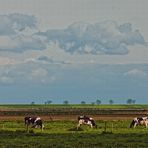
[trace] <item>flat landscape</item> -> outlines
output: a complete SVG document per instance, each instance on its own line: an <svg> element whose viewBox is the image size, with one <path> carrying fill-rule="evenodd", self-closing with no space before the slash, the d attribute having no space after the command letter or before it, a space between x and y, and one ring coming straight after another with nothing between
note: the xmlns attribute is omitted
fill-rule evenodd
<svg viewBox="0 0 148 148"><path fill-rule="evenodd" d="M39 105L0 105L0 147L48 147L67 147L71 148L82 147L105 147L109 148L116 147L140 148L142 147L146 148L148 144L148 130L143 126L139 126L134 129L128 128L133 118L139 116L146 116L148 113L148 105L127 105L123 106L115 105L111 106L107 105L94 106L88 105L81 105L77 106L73 105ZM45 127L44 131L41 131L41 129L34 129L30 127L28 133L24 124L24 117L28 115L40 116L43 119ZM78 123L77 119L78 115L84 115L84 114L94 118L98 126L98 129L92 129L86 125L82 125L77 131L76 127Z"/></svg>

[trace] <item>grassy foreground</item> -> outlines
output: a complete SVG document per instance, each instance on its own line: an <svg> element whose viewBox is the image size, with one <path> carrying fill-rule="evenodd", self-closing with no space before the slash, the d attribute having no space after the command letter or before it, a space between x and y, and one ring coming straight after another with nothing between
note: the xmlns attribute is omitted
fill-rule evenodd
<svg viewBox="0 0 148 148"><path fill-rule="evenodd" d="M97 121L98 129L89 129L91 127L83 126L78 130L76 129L77 121L45 121L45 129L42 133L40 129L30 129L27 134L25 126L23 121L4 121L0 121L0 148L51 148L91 148L131 148L147 148L148 144L148 130L143 127L138 127L135 129L129 129L129 125L131 121L127 120L121 121L123 120L109 121ZM113 109L148 109L148 105L91 105L87 104L83 105L74 105L70 104L66 105L58 105L54 104L46 105L42 105L38 104L34 105L23 105L19 104L17 105L0 105L0 110L15 110L28 109L59 108L90 108Z"/></svg>
<svg viewBox="0 0 148 148"><path fill-rule="evenodd" d="M28 134L25 129L24 124L22 121L18 121L14 122L10 121L6 121L0 122L0 146L1 148L10 147L15 148L19 147L42 148L52 147L52 148L56 147L61 148L91 148L95 147L98 148L120 148L124 147L133 148L142 148L140 147L146 148L148 145L148 130L143 127L138 127L135 129L129 129L129 127L130 121L126 120L128 121L108 121L105 125L105 121L99 121L97 122L98 128L96 129L90 129L90 128L86 126L82 126L79 130L76 130L77 121L55 121L45 122L45 129L42 133L39 129L30 129Z"/></svg>

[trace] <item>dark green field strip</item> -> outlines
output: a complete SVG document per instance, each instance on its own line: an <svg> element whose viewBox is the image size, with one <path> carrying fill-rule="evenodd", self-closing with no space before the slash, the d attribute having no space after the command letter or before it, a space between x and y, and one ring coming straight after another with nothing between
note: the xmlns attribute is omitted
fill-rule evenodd
<svg viewBox="0 0 148 148"><path fill-rule="evenodd" d="M103 133L77 133L62 133L56 134L36 133L38 134L32 133L28 134L19 132L12 132L2 131L4 132L0 132L0 147L25 147L36 148L41 147L39 148L45 147L73 148L84 148L82 147L88 148L92 147L93 148L117 148L121 147L136 148L146 148L148 144L148 134L132 133L134 134L123 134Z"/></svg>
<svg viewBox="0 0 148 148"><path fill-rule="evenodd" d="M108 109L90 108L44 108L24 109L19 109L18 108L11 110L12 109L6 110L0 110L0 115L2 116L6 116L11 115L9 116L30 115L80 115L84 114L89 115L147 115L148 113L148 109Z"/></svg>
<svg viewBox="0 0 148 148"><path fill-rule="evenodd" d="M106 121L101 120L103 121L97 121L98 128L96 129L91 129L91 128L87 126L83 126L78 130L76 129L77 121L49 121L44 123L45 127L44 131L42 133L40 129L29 129L29 133L26 132L26 129L23 121L0 121L0 147L20 148L24 147L35 148L45 148L50 147L55 148L53 147L66 148L91 148L89 147L96 148L125 148L123 147L132 148L147 148L148 142L148 131L145 127L140 126L134 129L129 129L130 120L122 121L123 120L115 121L109 121L105 125Z"/></svg>
<svg viewBox="0 0 148 148"><path fill-rule="evenodd" d="M67 104L69 105L56 104L44 105L39 104L35 105L19 104L15 104L13 105L0 105L0 116L17 116L36 115L59 115L80 115L84 114L89 115L132 115L136 116L147 115L148 113L148 105L107 105L87 105L89 104L82 105L78 104L80 105Z"/></svg>
<svg viewBox="0 0 148 148"><path fill-rule="evenodd" d="M81 105L83 104L66 104L68 105L62 104L51 104L47 105L41 104L37 104L33 105L29 104L1 104L0 106L0 110L3 109L11 109L11 110L15 109L13 110L18 109L32 109L30 108L35 109L42 108L46 109L51 108L92 108L107 109L148 109L148 104L133 104L131 105L127 104L129 105L125 104L116 104L110 105L104 104L98 105L94 104L96 105L87 104Z"/></svg>

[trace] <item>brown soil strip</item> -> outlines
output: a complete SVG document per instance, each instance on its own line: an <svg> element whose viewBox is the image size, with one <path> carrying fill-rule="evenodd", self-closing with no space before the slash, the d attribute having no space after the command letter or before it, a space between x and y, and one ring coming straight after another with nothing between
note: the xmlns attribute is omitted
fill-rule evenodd
<svg viewBox="0 0 148 148"><path fill-rule="evenodd" d="M90 117L94 118L96 120L127 120L132 119L137 116L133 115L119 115L121 116L117 115L94 115ZM66 121L76 121L78 116L79 115L55 115L53 116L39 116L45 121L61 121L59 120L63 121L61 120ZM24 116L0 116L0 121L24 121Z"/></svg>

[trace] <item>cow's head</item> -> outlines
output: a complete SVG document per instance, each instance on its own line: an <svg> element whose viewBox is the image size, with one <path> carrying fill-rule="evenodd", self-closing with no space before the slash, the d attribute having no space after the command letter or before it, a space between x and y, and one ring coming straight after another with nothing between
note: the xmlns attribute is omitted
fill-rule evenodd
<svg viewBox="0 0 148 148"><path fill-rule="evenodd" d="M93 127L96 128L97 128L97 124L96 123L92 118L91 122Z"/></svg>

